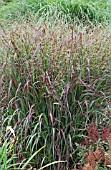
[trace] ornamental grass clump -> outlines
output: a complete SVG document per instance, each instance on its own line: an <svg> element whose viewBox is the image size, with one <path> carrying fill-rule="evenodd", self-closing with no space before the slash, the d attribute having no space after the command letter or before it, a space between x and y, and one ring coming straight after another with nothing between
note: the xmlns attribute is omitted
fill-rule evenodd
<svg viewBox="0 0 111 170"><path fill-rule="evenodd" d="M106 105L111 99L110 91L111 89L110 76L111 68L110 70L111 58L111 34L109 30L105 30L101 25L95 28L93 24L90 28L86 27L82 28L76 26L72 24L65 24L60 21L55 22L53 21L49 23L43 22L34 23L31 21L28 23L17 24L5 29L2 26L1 43L1 63L2 95L2 100L1 105L2 111L3 127L11 126L15 132L16 140L14 144L14 152L18 158L17 162L20 163L19 168L21 168L26 161L28 159L38 150L44 146L46 146L28 162L28 165L32 166L38 169L48 163L55 161L66 161L66 163L60 163L52 165L50 169L64 169L62 168L70 169L79 159L77 156L79 148L77 147L77 143L80 143L87 126L92 119L99 123L102 118L106 116L104 112Z"/></svg>

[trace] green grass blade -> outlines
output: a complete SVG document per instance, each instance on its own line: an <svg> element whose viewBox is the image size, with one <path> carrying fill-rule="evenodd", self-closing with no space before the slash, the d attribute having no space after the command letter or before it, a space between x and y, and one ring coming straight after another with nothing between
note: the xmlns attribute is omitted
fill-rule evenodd
<svg viewBox="0 0 111 170"><path fill-rule="evenodd" d="M39 170L41 170L45 168L54 164L61 163L65 163L67 161L55 161L53 162L48 164L40 168Z"/></svg>
<svg viewBox="0 0 111 170"><path fill-rule="evenodd" d="M42 150L45 146L42 147L33 154L23 166L21 169L22 170L26 167L31 160Z"/></svg>

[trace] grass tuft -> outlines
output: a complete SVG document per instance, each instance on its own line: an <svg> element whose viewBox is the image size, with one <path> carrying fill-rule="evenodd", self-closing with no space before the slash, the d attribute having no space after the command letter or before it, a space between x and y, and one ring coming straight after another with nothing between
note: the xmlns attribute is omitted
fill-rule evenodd
<svg viewBox="0 0 111 170"><path fill-rule="evenodd" d="M16 139L14 146L14 153L18 157L18 161L21 165L28 162L30 166L37 168L43 167L48 163L58 161L58 164L52 164L51 169L63 169L64 166L68 169L72 168L74 164L79 161L78 152L79 154L79 145L87 126L94 118L95 123L107 116L104 109L106 108L107 103L111 101L111 97L110 92L111 88L110 84L111 46L111 33L109 29L105 30L100 24L97 28L93 24L89 27L81 27L59 21L53 21L49 23L41 21L35 24L32 20L28 23L24 21L22 24L15 24L7 29L1 27L2 32L1 35L1 55L2 95L2 103L3 127L12 126L15 133ZM44 146L46 146L37 154L34 153ZM66 163L61 163L61 161L66 161ZM109 118L108 120L109 124L111 123ZM32 160L30 162L26 160Z"/></svg>
<svg viewBox="0 0 111 170"><path fill-rule="evenodd" d="M84 24L82 25L93 24L103 23L107 21L110 22L111 20L111 6L110 1L106 0L105 1L99 0L100 1L96 0L91 1L87 0L75 0L77 1L71 0L41 0L20 0L22 1L16 0L18 1L13 0L5 5L2 4L0 10L0 22L4 23L4 24L10 21L17 20L22 20L23 17L27 20L36 16L36 20L38 21L38 18L41 18L45 20L50 20L51 17L58 19L63 18L67 21L76 23L78 24L82 22Z"/></svg>

